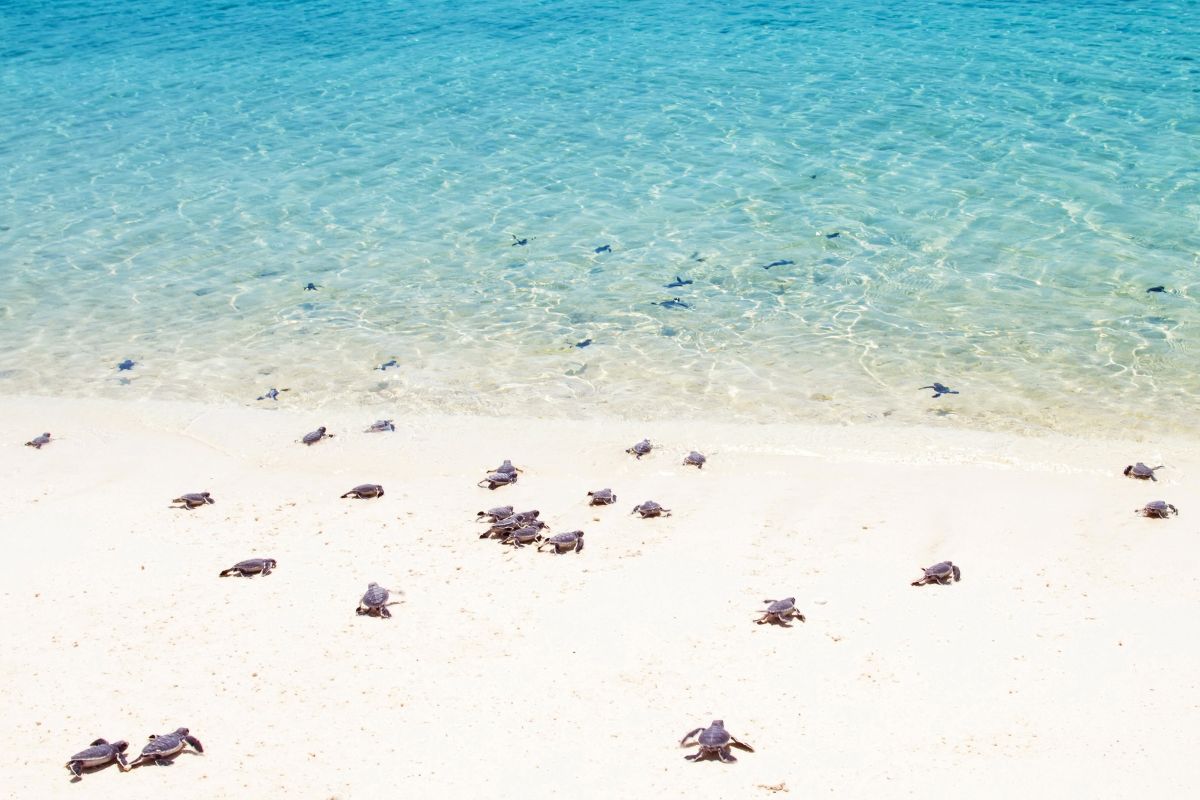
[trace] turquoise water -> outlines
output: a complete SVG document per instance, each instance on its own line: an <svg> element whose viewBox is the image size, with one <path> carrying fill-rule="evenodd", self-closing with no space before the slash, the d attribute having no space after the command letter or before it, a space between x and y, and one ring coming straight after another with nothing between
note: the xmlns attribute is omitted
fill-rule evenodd
<svg viewBox="0 0 1200 800"><path fill-rule="evenodd" d="M274 385L287 405L377 404L390 409L540 414L698 415L741 419L928 420L990 429L1197 431L1200 393L1200 2L844 2L840 3L596 2L7 2L0 4L0 254L0 392L250 401ZM935 401L915 389L936 379L962 391ZM689 308L652 305L678 296ZM677 274L693 284L663 288Z"/></svg>

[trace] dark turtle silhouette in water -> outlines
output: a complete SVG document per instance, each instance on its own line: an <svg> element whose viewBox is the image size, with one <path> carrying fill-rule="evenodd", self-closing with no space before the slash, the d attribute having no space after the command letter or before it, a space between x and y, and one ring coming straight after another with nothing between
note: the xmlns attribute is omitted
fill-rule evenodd
<svg viewBox="0 0 1200 800"><path fill-rule="evenodd" d="M675 297L664 301L652 301L651 304L660 306L664 308L675 309L687 309L691 308L690 304L683 301L679 297Z"/></svg>
<svg viewBox="0 0 1200 800"><path fill-rule="evenodd" d="M277 561L272 558L255 558L240 561L232 567L219 572L219 577L227 577L235 574L241 577L250 577L257 574L265 576L270 574L277 565Z"/></svg>
<svg viewBox="0 0 1200 800"><path fill-rule="evenodd" d="M273 387L256 399L259 401L266 399L277 401L280 391ZM286 388L282 391L288 391Z"/></svg>
<svg viewBox="0 0 1200 800"><path fill-rule="evenodd" d="M310 446L325 438L333 438L334 434L328 434L326 427L322 426L315 430L304 435L300 441L305 445Z"/></svg>
<svg viewBox="0 0 1200 800"><path fill-rule="evenodd" d="M320 287L312 282L308 282L304 287L304 291L317 291Z"/></svg>
<svg viewBox="0 0 1200 800"><path fill-rule="evenodd" d="M660 504L654 501L646 501L641 504L634 507L631 513L639 513L642 519L656 517L664 517L672 515L670 509L663 508Z"/></svg>
<svg viewBox="0 0 1200 800"><path fill-rule="evenodd" d="M479 481L477 485L483 487L494 490L500 486L517 483L518 475L514 468L514 472L494 472L490 473L483 479Z"/></svg>
<svg viewBox="0 0 1200 800"><path fill-rule="evenodd" d="M1163 465L1153 467L1149 467L1142 462L1137 462L1136 464L1127 466L1123 472L1124 475L1132 478L1157 481L1154 471L1163 468Z"/></svg>
<svg viewBox="0 0 1200 800"><path fill-rule="evenodd" d="M1146 288L1146 293L1164 293L1167 291L1165 286L1159 285Z"/></svg>
<svg viewBox="0 0 1200 800"><path fill-rule="evenodd" d="M698 761L708 757L715 757L726 763L733 763L737 760L730 752L730 747L736 747L747 752L754 752L753 747L736 739L724 727L723 720L714 720L708 728L696 728L685 735L680 742L680 746L687 746L698 745L700 749L695 753L685 756L685 760ZM695 738L694 742L688 741Z"/></svg>
<svg viewBox="0 0 1200 800"><path fill-rule="evenodd" d="M555 554L561 554L572 551L577 553L581 552L584 546L584 533L581 529L558 534L544 539L538 546L539 553L546 546L553 546Z"/></svg>
<svg viewBox="0 0 1200 800"><path fill-rule="evenodd" d="M494 523L513 515L513 506L509 506L495 507L486 511L477 512L477 520Z"/></svg>
<svg viewBox="0 0 1200 800"><path fill-rule="evenodd" d="M388 618L392 616L387 607L391 591L372 581L362 598L356 611L357 615L368 615Z"/></svg>
<svg viewBox="0 0 1200 800"><path fill-rule="evenodd" d="M788 627L788 621L793 618L797 619L801 622L806 622L806 617L795 608L795 597L790 597L780 600L764 600L768 605L763 614L755 623L760 624L772 623Z"/></svg>
<svg viewBox="0 0 1200 800"><path fill-rule="evenodd" d="M45 432L25 443L25 446L29 446L39 450L51 441L51 435L49 432Z"/></svg>
<svg viewBox="0 0 1200 800"><path fill-rule="evenodd" d="M643 440L626 449L625 452L634 455L639 461L641 457L651 452L653 446L648 439L643 439Z"/></svg>
<svg viewBox="0 0 1200 800"><path fill-rule="evenodd" d="M395 427L392 420L377 420L368 427L364 432L374 432L395 431Z"/></svg>
<svg viewBox="0 0 1200 800"><path fill-rule="evenodd" d="M697 451L691 451L683 460L683 465L693 465L700 469L702 469L707 459L705 456Z"/></svg>
<svg viewBox="0 0 1200 800"><path fill-rule="evenodd" d="M512 236L513 241L511 246L525 246L529 243L530 239L528 238L520 238L514 234L510 236Z"/></svg>
<svg viewBox="0 0 1200 800"><path fill-rule="evenodd" d="M542 537L541 530L547 526L538 520L533 523L517 529L507 534L502 540L502 544L510 544L517 548L523 547L525 545L541 541Z"/></svg>
<svg viewBox="0 0 1200 800"><path fill-rule="evenodd" d="M593 342L592 338L588 338L575 343L574 347L578 349L582 349L590 346Z"/></svg>
<svg viewBox="0 0 1200 800"><path fill-rule="evenodd" d="M502 538L515 531L525 527L533 527L539 530L548 529L548 525L537 519L537 510L513 515L498 521L481 534L478 538Z"/></svg>
<svg viewBox="0 0 1200 800"><path fill-rule="evenodd" d="M350 498L359 499L365 499L378 498L384 496L384 490L381 485L373 484L361 484L341 495L342 499Z"/></svg>
<svg viewBox="0 0 1200 800"><path fill-rule="evenodd" d="M910 585L917 586L936 583L947 586L952 581L956 582L961 580L961 569L949 561L943 561L923 569L923 576Z"/></svg>
<svg viewBox="0 0 1200 800"><path fill-rule="evenodd" d="M385 371L389 368L395 367L398 368L399 364L398 360L393 358L383 363L374 369L381 371Z"/></svg>
<svg viewBox="0 0 1200 800"><path fill-rule="evenodd" d="M937 398L945 394L959 394L959 392L948 387L936 381L931 385L919 387L920 390L926 389L930 389L934 391L933 398Z"/></svg>
<svg viewBox="0 0 1200 800"><path fill-rule="evenodd" d="M189 745L198 752L203 753L203 747L200 741L189 733L189 728L181 727L171 733L163 735L150 735L150 741L143 749L141 754L130 764L131 768L139 766L147 762L153 762L161 766L165 766L171 763L170 759Z"/></svg>
<svg viewBox="0 0 1200 800"><path fill-rule="evenodd" d="M1157 500L1146 503L1141 509L1134 510L1143 517L1163 519L1170 517L1172 514L1177 515L1179 510L1173 505L1162 500Z"/></svg>
<svg viewBox="0 0 1200 800"><path fill-rule="evenodd" d="M179 504L176 508L191 510L207 504L215 504L215 500L211 496L210 492L201 492L197 493L187 493L170 501L174 504Z"/></svg>
<svg viewBox="0 0 1200 800"><path fill-rule="evenodd" d="M774 267L779 266L783 266L794 265L795 263L793 260L780 260L774 261L762 267L764 270L768 270Z"/></svg>
<svg viewBox="0 0 1200 800"><path fill-rule="evenodd" d="M607 244L594 248L594 254L610 253L613 251L610 245Z"/></svg>
<svg viewBox="0 0 1200 800"><path fill-rule="evenodd" d="M117 364L117 371L128 371L133 369L137 362L130 359L127 359Z"/></svg>
<svg viewBox="0 0 1200 800"><path fill-rule="evenodd" d="M121 739L111 743L102 738L92 742L89 747L73 755L64 766L72 772L75 781L82 777L82 771L86 769L94 769L115 761L122 772L129 767L124 755L129 743Z"/></svg>
<svg viewBox="0 0 1200 800"><path fill-rule="evenodd" d="M680 276L677 275L673 281L664 285L664 288L681 288L688 285L692 285L694 281L690 279L684 279Z"/></svg>
<svg viewBox="0 0 1200 800"><path fill-rule="evenodd" d="M608 488L588 492L589 499L589 505L593 506L608 505L615 503L618 497Z"/></svg>

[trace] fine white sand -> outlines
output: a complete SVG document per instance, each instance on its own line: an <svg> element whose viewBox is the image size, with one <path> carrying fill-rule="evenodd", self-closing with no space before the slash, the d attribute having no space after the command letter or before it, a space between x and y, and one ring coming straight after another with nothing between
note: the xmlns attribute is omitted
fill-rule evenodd
<svg viewBox="0 0 1200 800"><path fill-rule="evenodd" d="M934 430L463 418L397 419L397 433L362 434L376 413L11 398L1 400L4 558L2 563L4 795L21 798L709 797L901 797L928 790L957 796L1184 797L1200 791L1193 750L1200 733L1196 612L1200 604L1200 447L1188 441L1098 442ZM150 735L183 725L203 742L206 752L123 774L111 766L72 784L63 762L97 737L129 739L133 756ZM508 503L539 510L555 531L586 529L585 552L558 556L479 540L475 511ZM677 740L715 717L756 749L733 764L685 762ZM753 624L762 600L792 595L809 620L789 629ZM403 592L390 620L355 616L354 608L370 580ZM255 554L279 559L278 571L267 577L218 579L218 571ZM920 568L946 558L962 566L961 584L913 588ZM474 483L505 457L525 468L518 485L487 492ZM1157 484L1124 479L1120 469L1136 460L1167 464ZM189 512L166 507L178 493L211 490L218 504ZM1179 518L1142 520L1132 510L1159 497L1181 508ZM386 486L381 500L340 500L339 494L364 481ZM669 519L639 520L629 509L650 498L675 511ZM620 496L616 506L589 509L585 492L607 486ZM311 448L295 441L321 423L338 435ZM660 446L640 462L622 451L645 435ZM692 447L711 456L702 472L679 464ZM20 444L45 429L56 441L39 452Z"/></svg>

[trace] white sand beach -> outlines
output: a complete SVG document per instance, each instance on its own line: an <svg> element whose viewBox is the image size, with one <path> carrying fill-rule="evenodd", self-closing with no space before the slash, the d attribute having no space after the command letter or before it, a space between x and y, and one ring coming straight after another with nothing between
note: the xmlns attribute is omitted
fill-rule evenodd
<svg viewBox="0 0 1200 800"><path fill-rule="evenodd" d="M1200 732L1200 657L1195 635L1200 583L1200 447L1189 441L1098 442L917 428L732 425L444 417L396 420L396 433L364 434L375 412L5 397L0 519L7 542L0 591L5 617L3 750L11 756L2 794L14 798L521 797L898 797L929 790L967 797L1185 797L1200 791L1192 750ZM206 751L121 774L113 765L71 782L65 760L97 737L128 739L132 757L150 735L188 726ZM538 510L554 532L585 529L585 551L558 556L479 539L476 511L503 503ZM717 718L754 749L735 764L685 762L680 736ZM808 622L787 628L753 624L764 599L793 596ZM354 608L370 580L397 591L392 620L357 616ZM275 557L279 568L267 577L218 579L219 571L253 555ZM962 566L961 583L913 588L921 568L947 558ZM487 491L474 483L505 457L524 469L518 485ZM1138 460L1165 465L1156 484L1124 478L1121 468ZM206 489L217 503L191 512L167 507L173 496ZM1161 497L1181 510L1170 520L1143 520L1133 509ZM383 484L387 496L366 502L338 497L364 481ZM671 518L640 520L629 509L650 498L673 510ZM590 509L585 492L608 486L617 493L615 506ZM320 424L337 435L310 448L295 440ZM640 462L622 451L644 436L658 446ZM693 447L710 456L702 472L679 463ZM40 452L20 444L46 429L55 439Z"/></svg>

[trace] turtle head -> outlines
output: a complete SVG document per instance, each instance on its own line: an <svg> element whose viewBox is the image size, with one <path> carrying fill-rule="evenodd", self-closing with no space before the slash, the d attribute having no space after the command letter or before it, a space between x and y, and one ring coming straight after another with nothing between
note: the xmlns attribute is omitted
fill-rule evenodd
<svg viewBox="0 0 1200 800"><path fill-rule="evenodd" d="M175 733L180 736L187 736L189 733L189 729L185 727L181 727L176 729Z"/></svg>
<svg viewBox="0 0 1200 800"><path fill-rule="evenodd" d="M317 430L321 435L325 434L326 430L326 426L319 426Z"/></svg>
<svg viewBox="0 0 1200 800"><path fill-rule="evenodd" d="M719 728L723 728L724 724L722 719L714 719L710 727Z"/></svg>
<svg viewBox="0 0 1200 800"><path fill-rule="evenodd" d="M124 740L119 740L119 741L111 743L111 746L118 752L125 752L128 748L128 742Z"/></svg>

